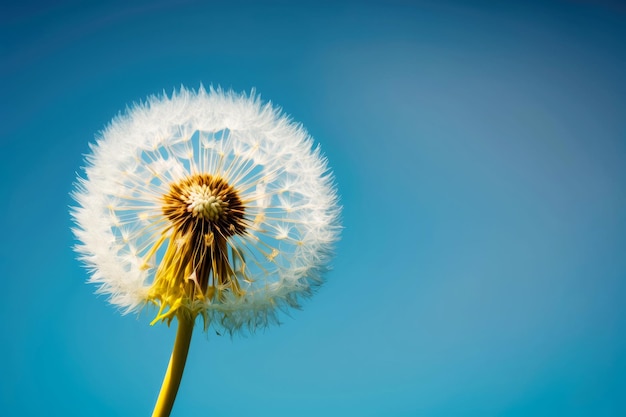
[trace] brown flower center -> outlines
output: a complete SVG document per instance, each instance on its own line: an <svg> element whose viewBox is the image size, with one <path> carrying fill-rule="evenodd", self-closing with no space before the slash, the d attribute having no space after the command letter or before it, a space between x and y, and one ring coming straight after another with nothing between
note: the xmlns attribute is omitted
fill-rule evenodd
<svg viewBox="0 0 626 417"><path fill-rule="evenodd" d="M194 302L220 302L225 292L231 292L239 296L244 294L237 279L248 276L243 256L228 239L235 235L244 235L246 231L245 207L236 189L220 177L207 174L194 174L170 185L169 192L163 196L162 212L171 223L168 246L156 272L149 298L161 306L156 320L165 320L170 321L181 307L189 305L192 314L196 314ZM150 252L154 253L165 240L165 234Z"/></svg>
<svg viewBox="0 0 626 417"><path fill-rule="evenodd" d="M190 232L197 235L204 235L208 233L213 233L222 237L226 238L236 234L243 234L246 227L244 215L245 209L236 190L220 177L207 174L196 174L170 185L170 191L163 198L164 202L162 210L164 214L173 224L175 228L185 234Z"/></svg>

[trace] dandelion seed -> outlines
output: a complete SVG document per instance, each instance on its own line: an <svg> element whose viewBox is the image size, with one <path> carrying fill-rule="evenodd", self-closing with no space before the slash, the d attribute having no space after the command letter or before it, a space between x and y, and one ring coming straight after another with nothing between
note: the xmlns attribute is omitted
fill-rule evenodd
<svg viewBox="0 0 626 417"><path fill-rule="evenodd" d="M183 88L172 96L153 97L113 120L92 148L84 178L79 180L74 196L79 206L72 210L79 256L91 272L90 282L98 285L98 293L108 294L110 302L126 312L138 311L147 305L157 306L153 323L179 320L178 334L162 393L154 415L169 415L183 369L195 318L201 315L204 327L231 333L245 329L251 331L277 321L277 309L295 306L321 283L339 233L337 196L332 177L318 148L312 149L312 140L300 125L295 124L269 104L262 104L258 98L210 89L194 92Z"/></svg>

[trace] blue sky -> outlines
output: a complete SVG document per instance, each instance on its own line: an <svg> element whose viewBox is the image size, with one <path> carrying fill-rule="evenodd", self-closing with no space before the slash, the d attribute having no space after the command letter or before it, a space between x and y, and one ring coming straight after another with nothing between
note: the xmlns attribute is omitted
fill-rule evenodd
<svg viewBox="0 0 626 417"><path fill-rule="evenodd" d="M131 416L150 415L167 364L175 331L164 326L149 326L150 315L122 316L86 283L87 273L73 255L69 195L94 135L126 106L155 93L204 84L258 93L304 124L322 148L336 177L343 207L343 236L325 286L298 311L283 317L283 325L234 339L196 332L173 416L318 415L401 416L613 416L626 414L626 280L626 48L626 8L612 1L506 2L462 1L370 2L100 2L96 5L60 1L48 4L0 5L0 186L4 196L0 219L4 240L0 257L2 277L0 395L1 415Z"/></svg>

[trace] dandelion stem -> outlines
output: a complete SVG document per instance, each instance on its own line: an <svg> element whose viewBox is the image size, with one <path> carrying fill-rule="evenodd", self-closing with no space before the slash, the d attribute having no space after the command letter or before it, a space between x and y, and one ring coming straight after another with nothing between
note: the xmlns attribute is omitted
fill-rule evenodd
<svg viewBox="0 0 626 417"><path fill-rule="evenodd" d="M171 357L152 416L153 417L169 417L176 397L183 373L187 357L193 329L195 318L186 314L177 314L178 324L178 328L174 345Z"/></svg>

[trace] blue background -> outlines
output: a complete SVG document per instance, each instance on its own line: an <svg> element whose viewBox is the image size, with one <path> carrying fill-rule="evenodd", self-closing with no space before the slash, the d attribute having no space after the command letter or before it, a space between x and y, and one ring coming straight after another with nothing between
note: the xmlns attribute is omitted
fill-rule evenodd
<svg viewBox="0 0 626 417"><path fill-rule="evenodd" d="M239 91L256 90L304 124L321 145L334 170L342 199L344 232L327 285L280 326L235 339L196 332L173 416L611 416L626 415L626 312L626 8L610 1L508 2L434 1L407 3L307 2L303 3L177 2L154 1L82 4L78 2L4 2L0 8L0 172L2 249L0 253L0 414L4 416L149 416L169 357L175 330L162 325L149 327L150 315L122 317L86 284L87 273L73 255L69 195L93 136L130 103L181 86L219 85Z"/></svg>

